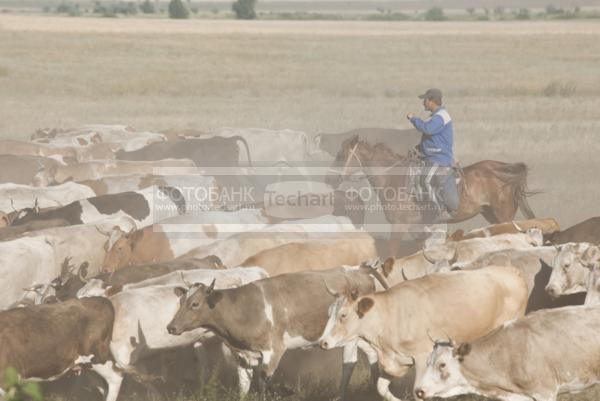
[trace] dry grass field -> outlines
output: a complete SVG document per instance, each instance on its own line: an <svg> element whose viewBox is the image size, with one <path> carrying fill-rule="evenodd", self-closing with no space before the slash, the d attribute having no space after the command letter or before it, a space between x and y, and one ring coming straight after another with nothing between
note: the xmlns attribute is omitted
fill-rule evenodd
<svg viewBox="0 0 600 401"><path fill-rule="evenodd" d="M432 85L444 89L446 105L455 120L456 155L464 165L483 159L527 162L531 167L530 188L544 191L530 200L537 215L556 217L564 227L598 214L597 202L600 197L600 24L594 21L538 22L465 22L433 23L237 21L109 19L0 15L0 138L27 138L38 127L68 127L91 123L120 123L155 131L173 128L194 128L208 130L224 126L298 129L310 133L343 131L360 127L409 127L404 117L407 112L424 113L416 95ZM598 400L597 393L591 392L560 399L574 401ZM308 395L302 399L313 400L322 398Z"/></svg>

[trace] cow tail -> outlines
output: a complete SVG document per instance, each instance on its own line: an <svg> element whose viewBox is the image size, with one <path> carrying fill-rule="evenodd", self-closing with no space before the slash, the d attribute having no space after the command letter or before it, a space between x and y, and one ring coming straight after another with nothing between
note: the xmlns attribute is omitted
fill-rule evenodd
<svg viewBox="0 0 600 401"><path fill-rule="evenodd" d="M241 136L238 135L230 137L237 141L239 141L243 143L246 149L247 156L249 165L249 167L252 167L252 165L250 153L249 146L245 138Z"/></svg>

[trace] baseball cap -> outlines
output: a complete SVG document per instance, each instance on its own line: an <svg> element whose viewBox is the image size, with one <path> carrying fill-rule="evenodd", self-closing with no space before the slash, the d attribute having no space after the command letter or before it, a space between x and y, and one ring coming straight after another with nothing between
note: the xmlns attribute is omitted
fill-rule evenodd
<svg viewBox="0 0 600 401"><path fill-rule="evenodd" d="M440 89L435 88L431 88L426 91L423 95L417 96L421 99L439 100L440 102L442 99L442 93Z"/></svg>

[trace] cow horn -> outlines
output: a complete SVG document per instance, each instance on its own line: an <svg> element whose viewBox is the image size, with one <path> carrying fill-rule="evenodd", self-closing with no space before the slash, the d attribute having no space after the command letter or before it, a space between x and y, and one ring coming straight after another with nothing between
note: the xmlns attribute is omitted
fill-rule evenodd
<svg viewBox="0 0 600 401"><path fill-rule="evenodd" d="M459 256L458 247L456 247L455 250L454 254L452 258L449 262L449 265L452 266L458 261Z"/></svg>
<svg viewBox="0 0 600 401"><path fill-rule="evenodd" d="M527 230L523 230L513 219L512 223L514 227L517 231L521 233L525 233L526 231Z"/></svg>
<svg viewBox="0 0 600 401"><path fill-rule="evenodd" d="M185 279L183 275L182 271L180 271L180 276L183 283L186 287L189 290L193 285L186 280Z"/></svg>
<svg viewBox="0 0 600 401"><path fill-rule="evenodd" d="M371 268L372 270L368 273L370 274L382 285L385 290L388 290L390 287L389 283L387 281L383 276L377 269L373 268Z"/></svg>
<svg viewBox="0 0 600 401"><path fill-rule="evenodd" d="M11 206L14 212L17 213L18 213L18 211L15 207L14 204L14 200L11 198L10 197Z"/></svg>
<svg viewBox="0 0 600 401"><path fill-rule="evenodd" d="M454 346L454 343L451 337L446 333L445 333L447 338L447 342L452 346Z"/></svg>
<svg viewBox="0 0 600 401"><path fill-rule="evenodd" d="M101 229L101 228L97 226L99 225L95 225L96 230L101 234L108 237L112 236L110 231L105 231Z"/></svg>
<svg viewBox="0 0 600 401"><path fill-rule="evenodd" d="M404 281L409 281L409 280L406 275L404 269L404 267L402 267L401 270L402 277Z"/></svg>
<svg viewBox="0 0 600 401"><path fill-rule="evenodd" d="M426 251L424 247L422 251L423 255L423 256L426 260L428 262L432 264L436 264L438 262L428 257Z"/></svg>
<svg viewBox="0 0 600 401"><path fill-rule="evenodd" d="M430 331L428 328L426 332L427 334L427 335L431 342L435 345L437 342L432 336Z"/></svg>
<svg viewBox="0 0 600 401"><path fill-rule="evenodd" d="M209 294L214 290L216 282L216 278L215 278L210 285L206 290L206 294Z"/></svg>
<svg viewBox="0 0 600 401"><path fill-rule="evenodd" d="M332 290L329 286L326 280L327 279L323 279L323 281L325 285L327 292L331 295L337 298L339 295L339 294Z"/></svg>

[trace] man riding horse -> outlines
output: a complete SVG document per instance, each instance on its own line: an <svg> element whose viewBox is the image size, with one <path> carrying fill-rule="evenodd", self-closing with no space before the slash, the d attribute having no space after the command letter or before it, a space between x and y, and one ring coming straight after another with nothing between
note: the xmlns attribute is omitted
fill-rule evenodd
<svg viewBox="0 0 600 401"><path fill-rule="evenodd" d="M431 112L431 116L426 122L410 113L407 114L407 118L418 131L422 133L421 141L417 149L425 166L422 172L421 187L430 195L429 199L436 205L439 210L434 222L442 222L451 220L455 217L455 213L459 206L459 197L454 175L452 170L453 156L453 122L448 112L442 105L442 93L439 89L433 88L428 90L424 94L419 96L423 101L424 110Z"/></svg>

